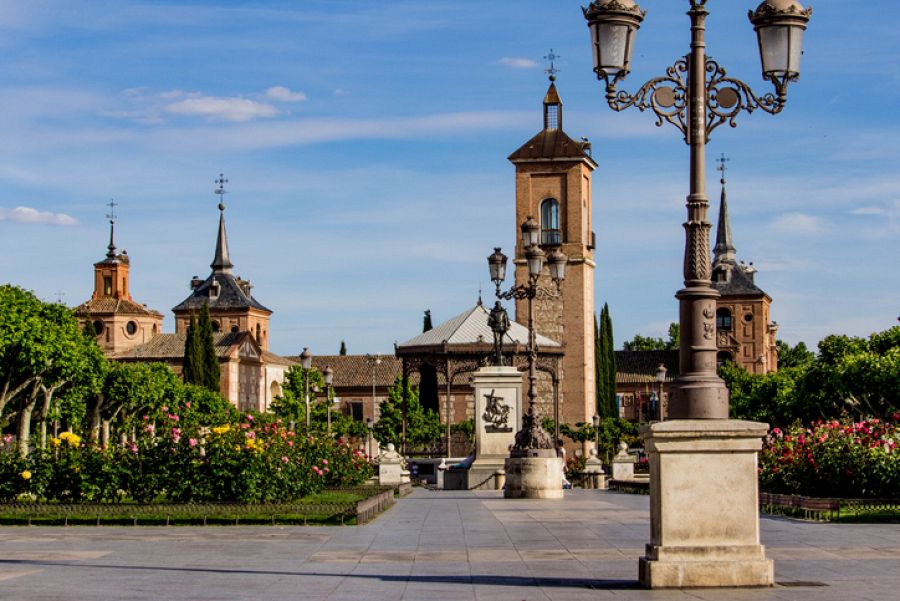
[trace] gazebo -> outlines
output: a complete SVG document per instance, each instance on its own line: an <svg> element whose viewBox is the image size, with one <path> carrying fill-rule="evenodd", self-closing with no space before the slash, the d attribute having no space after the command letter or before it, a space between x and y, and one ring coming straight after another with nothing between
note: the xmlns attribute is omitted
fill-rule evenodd
<svg viewBox="0 0 900 601"><path fill-rule="evenodd" d="M395 355L402 361L402 376L407 378L424 366L431 366L442 376L446 391L444 415L446 421L448 447L452 420L452 386L457 378L492 363L493 357L493 333L488 323L489 313L480 300L474 307L419 335L401 344L395 345ZM565 351L562 344L539 334L536 337L537 353L537 369L548 376L552 386L551 390L555 421L558 429L560 363ZM512 320L503 341L503 355L505 363L523 372L527 371L527 355L528 331L526 327ZM403 441L405 446L406 435L404 419Z"/></svg>

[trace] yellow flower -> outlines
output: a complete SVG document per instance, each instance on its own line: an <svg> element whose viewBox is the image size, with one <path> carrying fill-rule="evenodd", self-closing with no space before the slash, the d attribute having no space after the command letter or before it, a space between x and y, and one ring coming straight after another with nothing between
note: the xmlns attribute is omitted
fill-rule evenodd
<svg viewBox="0 0 900 601"><path fill-rule="evenodd" d="M81 437L71 432L66 431L59 435L60 440L65 441L69 446L74 447L78 447L81 442Z"/></svg>
<svg viewBox="0 0 900 601"><path fill-rule="evenodd" d="M55 447L59 447L62 441L58 438L52 437L51 436L50 441L51 446Z"/></svg>
<svg viewBox="0 0 900 601"><path fill-rule="evenodd" d="M25 481L30 480L30 479L32 475L30 471L28 470L24 470L20 475Z"/></svg>
<svg viewBox="0 0 900 601"><path fill-rule="evenodd" d="M231 428L229 424L226 424L221 426L215 427L212 428L212 432L219 435L224 434L230 431Z"/></svg>

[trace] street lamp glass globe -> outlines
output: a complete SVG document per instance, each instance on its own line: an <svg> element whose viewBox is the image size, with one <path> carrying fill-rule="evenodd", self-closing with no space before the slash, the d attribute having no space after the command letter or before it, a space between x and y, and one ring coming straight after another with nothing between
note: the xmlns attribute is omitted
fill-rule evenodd
<svg viewBox="0 0 900 601"><path fill-rule="evenodd" d="M490 276L492 281L498 286L506 279L507 256L502 253L500 247L494 247L494 253L487 258L489 265Z"/></svg>
<svg viewBox="0 0 900 601"><path fill-rule="evenodd" d="M568 257L558 249L554 249L549 255L547 259L549 264L550 273L551 277L554 282L562 282L565 278L565 271L568 260Z"/></svg>
<svg viewBox="0 0 900 601"><path fill-rule="evenodd" d="M659 364L657 371L657 381L661 383L665 382L666 379L667 369L664 364Z"/></svg>
<svg viewBox="0 0 900 601"><path fill-rule="evenodd" d="M807 9L795 0L764 0L756 10L749 12L749 18L757 33L763 74L766 79L793 80L799 76L800 60L802 53L802 42L803 34L812 13L812 9Z"/></svg>
<svg viewBox="0 0 900 601"><path fill-rule="evenodd" d="M300 356L300 360L302 368L307 370L311 368L312 359L312 355L309 351L307 347L304 347L303 351Z"/></svg>
<svg viewBox="0 0 900 601"><path fill-rule="evenodd" d="M532 245L526 248L525 254L528 265L529 274L533 277L538 277L542 273L545 257L545 253L536 245Z"/></svg>
<svg viewBox="0 0 900 601"><path fill-rule="evenodd" d="M328 366L326 366L323 372L324 381L327 386L331 386L333 382L333 377L334 373L332 369Z"/></svg>
<svg viewBox="0 0 900 601"><path fill-rule="evenodd" d="M521 225L522 239L523 247L527 249L529 247L538 245L540 236L540 226L530 215L525 222Z"/></svg>
<svg viewBox="0 0 900 601"><path fill-rule="evenodd" d="M633 0L596 0L587 7L582 9L590 30L593 49L594 70L598 78L623 76L629 72L634 39L645 14Z"/></svg>

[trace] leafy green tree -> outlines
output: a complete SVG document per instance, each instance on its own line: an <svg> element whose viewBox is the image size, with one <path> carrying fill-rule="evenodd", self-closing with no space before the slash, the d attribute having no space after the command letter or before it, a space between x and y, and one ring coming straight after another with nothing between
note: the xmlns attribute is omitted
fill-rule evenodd
<svg viewBox="0 0 900 601"><path fill-rule="evenodd" d="M388 397L380 405L380 416L375 425L373 434L382 446L391 443L400 448L402 441L403 419L403 390L405 386L407 397L407 443L410 448L421 449L435 445L440 441L443 429L437 412L423 408L420 402L418 389L398 376L393 385L388 389Z"/></svg>
<svg viewBox="0 0 900 601"><path fill-rule="evenodd" d="M793 347L781 340L777 340L776 344L778 355L778 368L780 369L811 364L816 358L815 354L807 349L805 343L801 341L797 345Z"/></svg>
<svg viewBox="0 0 900 601"><path fill-rule="evenodd" d="M154 415L166 407L173 410L182 396L183 385L171 369L163 363L128 363L112 362L106 375L101 393L96 396L90 406L88 429L92 439L104 446L108 445L114 429L118 428L123 433L132 434L132 429L140 427L143 415Z"/></svg>
<svg viewBox="0 0 900 601"><path fill-rule="evenodd" d="M633 339L624 343L623 349L627 351L667 350L677 350L679 347L679 324L675 323L670 323L668 330L668 339L664 340L660 338L647 337L640 335L635 335Z"/></svg>
<svg viewBox="0 0 900 601"><path fill-rule="evenodd" d="M320 420L316 419L317 401L317 391L325 390L324 376L315 368L304 369L301 364L293 365L286 373L282 386L282 394L274 399L271 405L271 410L279 417L288 422L295 422L295 427L305 429L306 421L306 403L305 399L307 379L309 383L310 415L310 423L314 424ZM326 410L323 405L321 416L323 422L327 419Z"/></svg>
<svg viewBox="0 0 900 601"><path fill-rule="evenodd" d="M208 304L203 304L197 326L197 335L200 354L200 364L202 368L199 379L195 383L205 387L214 392L220 391L220 366L214 343L212 325Z"/></svg>
<svg viewBox="0 0 900 601"><path fill-rule="evenodd" d="M420 378L419 391L419 398L424 409L439 412L438 387L438 382L437 371L435 367L424 363L419 369ZM431 314L430 310L426 310L424 314L423 323L423 333L429 331L433 328Z"/></svg>
<svg viewBox="0 0 900 601"><path fill-rule="evenodd" d="M0 427L15 419L19 454L27 454L30 441L32 419L40 397L48 406L58 390L76 380L87 365L91 346L96 344L87 340L70 310L62 304L43 303L32 293L15 286L3 285L0 289ZM48 412L41 410L37 413L42 422Z"/></svg>

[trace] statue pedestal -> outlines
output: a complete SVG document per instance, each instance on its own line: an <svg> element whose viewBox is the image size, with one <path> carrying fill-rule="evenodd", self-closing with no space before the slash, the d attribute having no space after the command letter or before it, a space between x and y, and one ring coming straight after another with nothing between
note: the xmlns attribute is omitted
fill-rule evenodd
<svg viewBox="0 0 900 601"><path fill-rule="evenodd" d="M475 401L475 460L469 469L467 481L470 489L495 489L497 482L495 474L504 469L504 464L509 454L509 447L515 443L515 434L521 426L522 404L522 373L513 367L503 366L491 366L481 368L472 375Z"/></svg>
<svg viewBox="0 0 900 601"><path fill-rule="evenodd" d="M639 581L647 588L716 587L759 587L774 585L774 569L772 560L766 559L764 548L759 542L757 455L768 429L766 424L745 421L710 419L666 421L642 427L641 434L650 459L651 539L639 564Z"/></svg>

